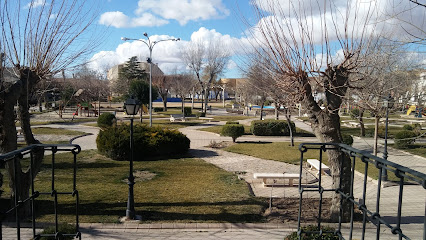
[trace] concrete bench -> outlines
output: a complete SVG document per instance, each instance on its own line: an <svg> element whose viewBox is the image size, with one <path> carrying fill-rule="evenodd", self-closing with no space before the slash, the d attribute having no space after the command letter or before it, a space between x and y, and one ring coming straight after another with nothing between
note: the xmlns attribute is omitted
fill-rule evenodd
<svg viewBox="0 0 426 240"><path fill-rule="evenodd" d="M209 122L215 118L207 117L199 117L199 120L205 120Z"/></svg>
<svg viewBox="0 0 426 240"><path fill-rule="evenodd" d="M329 167L322 163L321 164L321 169L320 166L320 162L316 159L307 159L307 163L311 170L314 168L318 171L317 173L317 177L320 173L320 168L321 170L321 174L324 174L324 171L329 170Z"/></svg>
<svg viewBox="0 0 426 240"><path fill-rule="evenodd" d="M170 122L180 121L185 122L185 119L183 115L181 114L174 114L170 115Z"/></svg>
<svg viewBox="0 0 426 240"><path fill-rule="evenodd" d="M293 180L295 179L299 179L300 177L300 175L296 173L254 173L253 176L256 179L262 179L263 182L263 186L267 185L267 180L270 179L288 179L289 183L288 185L291 186L293 186Z"/></svg>

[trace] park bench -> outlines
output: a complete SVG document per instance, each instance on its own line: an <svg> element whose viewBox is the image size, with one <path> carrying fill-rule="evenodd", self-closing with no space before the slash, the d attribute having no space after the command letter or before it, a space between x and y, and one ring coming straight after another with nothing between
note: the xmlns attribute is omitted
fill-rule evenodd
<svg viewBox="0 0 426 240"><path fill-rule="evenodd" d="M170 115L170 122L180 121L185 122L185 119L183 115L181 114L174 114Z"/></svg>
<svg viewBox="0 0 426 240"><path fill-rule="evenodd" d="M329 167L322 163L321 164L321 169L320 166L320 162L316 159L307 159L307 163L311 170L314 168L318 171L317 174L318 177L320 173L320 168L321 170L321 174L324 174L324 171L329 170Z"/></svg>
<svg viewBox="0 0 426 240"><path fill-rule="evenodd" d="M199 120L205 120L209 122L215 118L207 117L199 117Z"/></svg>
<svg viewBox="0 0 426 240"><path fill-rule="evenodd" d="M254 173L253 176L256 179L262 179L263 183L263 186L268 185L273 185L271 184L267 184L267 180L270 179L288 179L289 184L287 185L292 186L293 186L293 180L295 179L299 179L300 177L300 175L296 173Z"/></svg>

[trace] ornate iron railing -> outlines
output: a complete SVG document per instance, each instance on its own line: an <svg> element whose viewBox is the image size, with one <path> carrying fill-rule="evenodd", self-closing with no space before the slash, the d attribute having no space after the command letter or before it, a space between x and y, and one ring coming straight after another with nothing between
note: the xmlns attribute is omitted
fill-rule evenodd
<svg viewBox="0 0 426 240"><path fill-rule="evenodd" d="M18 211L29 202L31 206L31 219L32 235L34 239L38 239L42 237L55 237L55 239L59 239L61 237L71 236L81 239L81 234L79 228L79 194L76 187L77 167L77 154L81 151L80 146L73 144L64 144L54 145L36 144L17 150L8 153L0 156L0 162L12 164L15 171L14 176L17 176L18 162L24 159L29 160L29 167L31 184L30 189L29 198L21 200L14 193L13 206L9 209L0 213L0 239L3 239L3 224L5 220L15 225L13 226L16 230L16 239L21 239L21 231L23 220ZM43 234L37 233L36 229L39 227L36 222L35 200L42 195L51 196L54 215L54 220L55 234ZM73 183L72 188L68 191L58 191L55 186L55 161L56 153L67 152L72 153L72 161L73 177L72 179ZM75 233L62 233L59 231L58 210L58 195L69 195L75 198ZM44 149L44 161L50 157L51 171L50 183L51 187L49 192L43 192L35 190L34 177L34 171L35 167L34 156L35 152ZM16 192L20 181L14 178L12 182L15 182L13 191ZM11 218L14 220L9 220Z"/></svg>
<svg viewBox="0 0 426 240"><path fill-rule="evenodd" d="M424 198L426 185L426 175L414 170L372 155L365 151L356 149L344 144L322 143L303 143L298 147L301 153L300 166L300 173L302 173L302 169L307 160L305 156L308 151L317 151L320 163L324 162L324 152L331 150L335 150L343 152L341 162L346 157L350 162L351 171L349 192L345 191L341 188L341 184L336 188L331 187L324 182L325 177L318 175L318 182L311 186L303 185L300 178L299 183L299 188L300 198L299 211L298 230L299 238L303 234L321 234L332 233L342 239L352 239L355 231L354 224L354 209L358 209L362 215L362 224L359 230L362 231L357 238L366 239L366 227L368 222L372 223L374 236L375 239L380 239L385 229L381 229L382 226L389 228L390 232L395 235L400 239L411 239L408 235L411 230L404 231L402 221L402 214L403 206L408 207L412 207L403 204L403 196L405 184L416 184L420 190L419 195L412 197ZM322 212L324 196L328 192L334 192L340 195L340 214L336 229L333 232L322 230L324 223L322 217ZM383 188L382 181L382 171L383 167L396 176L397 181L393 182L399 186L394 186L395 190L396 204L396 216L384 216L381 211L394 206L381 206L381 192ZM317 226L314 231L302 227L302 202L305 193L314 193L319 195L319 206ZM367 183L373 180L367 176L373 171L369 167L378 172L377 173L377 187L374 194L375 198L367 205ZM419 228L423 228L423 239L426 239L426 222L424 205L418 206L421 221L417 221ZM343 205L345 201L351 205L350 221L347 223L343 223ZM342 224L347 224L347 235L342 233ZM357 178L359 180L356 184L360 187L355 194L354 187ZM371 182L370 184L369 193L371 193ZM344 174L341 168L339 173ZM422 237L416 236L416 240ZM358 174L355 167L357 164Z"/></svg>

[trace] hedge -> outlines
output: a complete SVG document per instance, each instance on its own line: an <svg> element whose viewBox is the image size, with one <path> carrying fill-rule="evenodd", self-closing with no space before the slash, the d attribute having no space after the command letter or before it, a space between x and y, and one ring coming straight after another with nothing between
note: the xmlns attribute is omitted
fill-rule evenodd
<svg viewBox="0 0 426 240"><path fill-rule="evenodd" d="M243 135L244 133L244 126L239 124L226 124L222 127L221 134L223 136L227 136L232 137L233 142L235 142L237 138Z"/></svg>
<svg viewBox="0 0 426 240"><path fill-rule="evenodd" d="M256 121L252 121L251 126L251 132L253 135L260 136L288 136L289 134L289 128L286 120L257 120ZM294 122L290 122L293 134L296 133L296 128Z"/></svg>
<svg viewBox="0 0 426 240"><path fill-rule="evenodd" d="M177 154L183 154L187 152L190 146L190 140L183 134L176 130L163 129L159 127L150 127L138 124L134 126L134 161L147 160L147 158L160 157L166 157L173 156ZM121 125L101 130L96 140L98 151L101 153L115 160L128 160L130 156L130 125Z"/></svg>
<svg viewBox="0 0 426 240"><path fill-rule="evenodd" d="M190 107L184 107L184 116L187 117L192 115L192 108Z"/></svg>
<svg viewBox="0 0 426 240"><path fill-rule="evenodd" d="M111 127L116 120L116 118L114 114L110 113L103 113L98 117L97 121L97 125L102 128Z"/></svg>
<svg viewBox="0 0 426 240"><path fill-rule="evenodd" d="M353 142L353 137L351 135L347 134L342 134L342 142L347 145L352 146Z"/></svg>
<svg viewBox="0 0 426 240"><path fill-rule="evenodd" d="M239 124L239 122L237 121L227 121L226 124Z"/></svg>
<svg viewBox="0 0 426 240"><path fill-rule="evenodd" d="M402 130L395 135L395 139L394 140L396 149L397 148L402 148L400 149L406 148L415 141L414 137L416 137L416 133L412 131L406 130Z"/></svg>

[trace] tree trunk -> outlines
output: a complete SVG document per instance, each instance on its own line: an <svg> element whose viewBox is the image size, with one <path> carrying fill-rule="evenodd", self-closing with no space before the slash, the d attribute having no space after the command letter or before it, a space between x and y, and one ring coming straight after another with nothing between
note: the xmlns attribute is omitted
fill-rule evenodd
<svg viewBox="0 0 426 240"><path fill-rule="evenodd" d="M322 110L312 96L312 91L308 76L305 72L300 73L299 80L304 92L302 104L305 109L310 121L313 132L320 141L324 143L342 143L342 139L340 129L340 119L338 111L342 102L341 96L345 96L347 89L346 84L348 80L348 74L345 68L338 66L329 66L324 75L324 85L326 89L326 95L327 107ZM351 165L349 156L338 150L327 150L328 159L332 178L332 189L340 189L349 195L350 187ZM337 221L340 214L340 208L343 208L343 221L348 221L350 216L351 206L348 201L343 201L343 207L340 202L340 194L334 192L332 197L331 206L331 221Z"/></svg>
<svg viewBox="0 0 426 240"><path fill-rule="evenodd" d="M204 110L205 115L207 113L208 101L209 90L206 88L204 92L204 107L205 105L203 112Z"/></svg>
<svg viewBox="0 0 426 240"><path fill-rule="evenodd" d="M262 101L260 112L260 120L263 120L263 113L264 101Z"/></svg>
<svg viewBox="0 0 426 240"><path fill-rule="evenodd" d="M364 109L360 108L359 115L360 131L360 135L361 137L365 137L365 126L363 120Z"/></svg>
<svg viewBox="0 0 426 240"><path fill-rule="evenodd" d="M185 116L184 103L184 97L181 97L182 103L182 110L183 118L185 121Z"/></svg>
<svg viewBox="0 0 426 240"><path fill-rule="evenodd" d="M166 112L167 112L167 96L166 98L162 98L163 102L163 111Z"/></svg>
<svg viewBox="0 0 426 240"><path fill-rule="evenodd" d="M375 127L374 136L374 140L373 155L377 156L378 148L378 130L380 117L376 116L378 115L376 113L375 120Z"/></svg>
<svg viewBox="0 0 426 240"><path fill-rule="evenodd" d="M29 109L28 102L28 97L30 92L34 87L38 79L38 77L28 69L23 69L20 73L21 79L1 92L0 99L0 149L3 154L17 149L17 141L14 110L14 106L17 100L19 107L18 112L21 125L21 130L24 136L27 145L36 144L41 143L34 138L31 130ZM6 168L9 174L10 187L14 190L14 186L17 186L17 192L12 192L12 200L16 195L19 202L28 199L31 182L30 167L27 167L26 171L23 171L20 161L14 164L12 160L6 163ZM33 153L33 172L35 177L40 170L45 151L41 149ZM29 216L31 209L28 201L20 211L20 214L23 218Z"/></svg>
<svg viewBox="0 0 426 240"><path fill-rule="evenodd" d="M293 148L294 144L294 140L291 124L291 118L290 114L288 110L285 111L287 111L285 115L287 122L288 125L290 138L291 142L291 145Z"/></svg>

